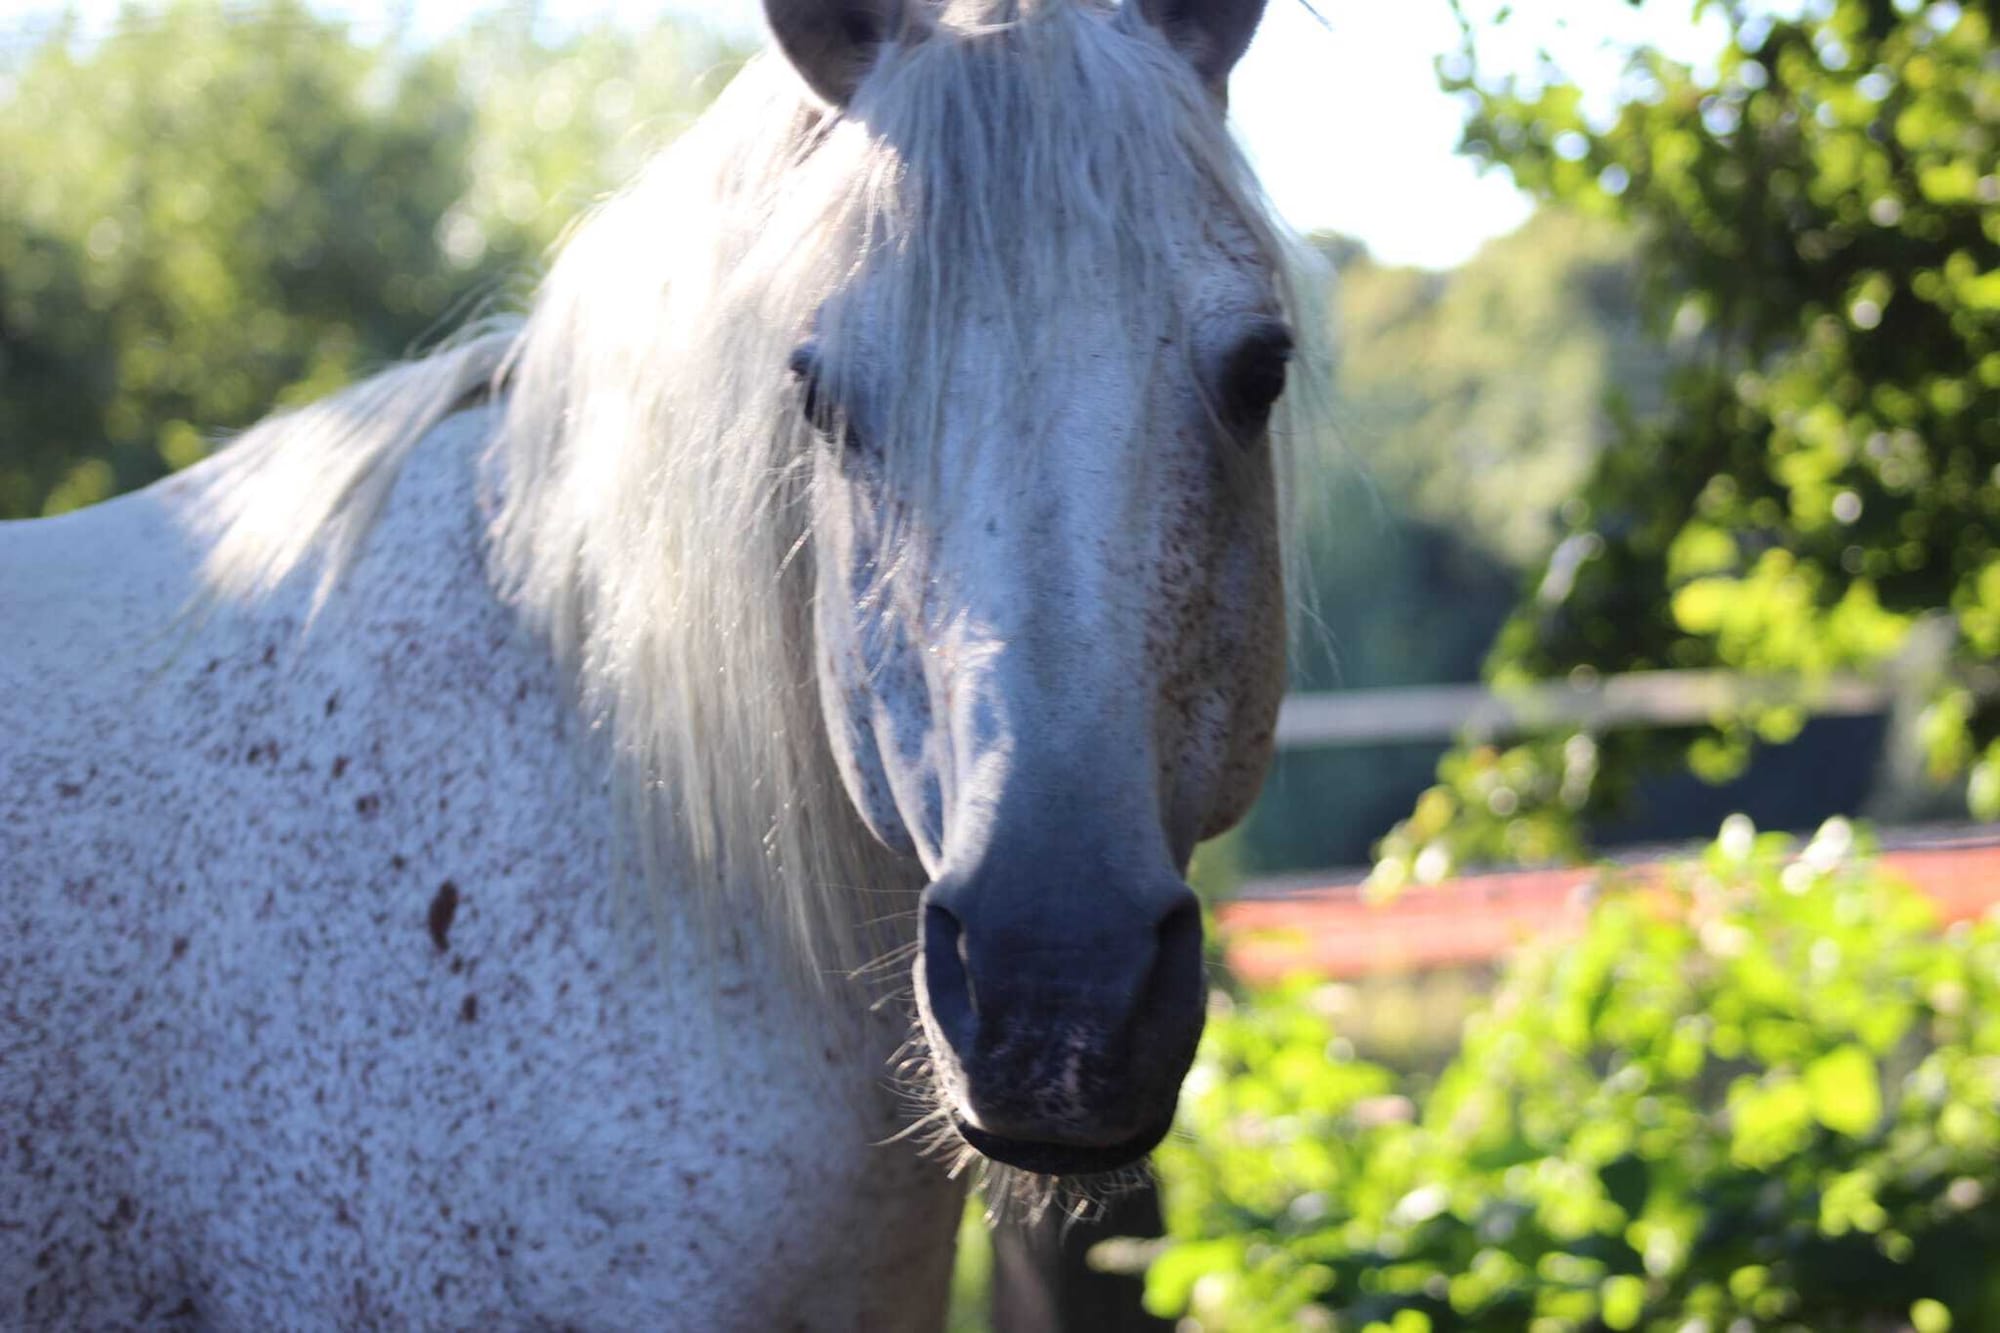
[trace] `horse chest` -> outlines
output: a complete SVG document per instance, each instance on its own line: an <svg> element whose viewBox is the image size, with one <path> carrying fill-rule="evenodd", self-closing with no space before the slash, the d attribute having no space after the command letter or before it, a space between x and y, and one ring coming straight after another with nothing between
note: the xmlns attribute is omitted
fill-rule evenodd
<svg viewBox="0 0 2000 1333"><path fill-rule="evenodd" d="M588 1326L768 1327L808 1307L786 1284L815 1269L845 1298L871 1256L854 1248L857 1235L905 1231L937 1185L880 1158L888 1107L869 1105L875 1053L844 1041L807 1041L749 974L728 965L672 972L623 957L615 910L548 911L541 886L571 887L608 867L561 838L519 856L517 871L475 863L452 873L418 855L362 909L336 914L336 929L247 912L237 952L264 958L254 975L218 966L204 978L212 1024L196 1061L215 1099L185 1133L184 1192L201 1226L209 1300L255 1325L310 1291L331 1311L506 1321L528 1317ZM344 925L359 947L333 949ZM769 1285L744 1279L770 1268Z"/></svg>

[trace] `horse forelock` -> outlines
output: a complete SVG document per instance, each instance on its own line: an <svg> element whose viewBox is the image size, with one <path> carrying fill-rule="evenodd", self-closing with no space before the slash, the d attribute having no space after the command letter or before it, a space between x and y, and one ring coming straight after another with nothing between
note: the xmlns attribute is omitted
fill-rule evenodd
<svg viewBox="0 0 2000 1333"><path fill-rule="evenodd" d="M573 232L522 326L405 370L397 392L361 386L348 397L375 415L367 429L311 429L314 409L258 427L273 447L248 450L226 486L220 584L270 586L304 558L306 530L350 550L421 426L506 359L505 415L486 467L495 502L489 543L496 584L548 638L606 744L644 895L653 908L725 924L751 904L774 919L805 978L837 977L866 961L882 940L867 926L915 903L876 892L919 886L875 844L849 805L828 747L814 686L806 514L808 434L784 366L806 332L866 341L871 359L892 369L895 392L871 425L878 446L919 495L951 484L926 445L959 364L954 332L979 319L1003 318L1029 383L1038 364L1075 352L1063 339L1080 282L1146 340L1178 315L1175 275L1220 207L1251 237L1307 347L1321 328L1297 250L1272 218L1209 93L1161 40L1088 0L956 0L936 10L936 31L883 65L844 112L820 107L781 58L756 58L696 126ZM1322 399L1292 391L1273 424L1281 492L1293 443L1315 432ZM873 297L865 328L833 298L865 271Z"/></svg>

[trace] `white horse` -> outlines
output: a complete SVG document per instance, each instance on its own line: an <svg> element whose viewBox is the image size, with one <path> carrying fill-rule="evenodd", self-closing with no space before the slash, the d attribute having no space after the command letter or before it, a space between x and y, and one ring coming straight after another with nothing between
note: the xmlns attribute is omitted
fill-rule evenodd
<svg viewBox="0 0 2000 1333"><path fill-rule="evenodd" d="M1222 89L1262 0L767 1L782 57L753 61L703 122L573 236L522 325L487 332L255 429L207 464L94 510L0 532L0 1327L925 1329L941 1322L965 1165L982 1156L1045 1176L1089 1175L1137 1162L1167 1129L1205 1008L1200 917L1182 875L1195 844L1240 817L1266 765L1283 668L1282 465L1293 305L1285 249L1224 129Z"/></svg>

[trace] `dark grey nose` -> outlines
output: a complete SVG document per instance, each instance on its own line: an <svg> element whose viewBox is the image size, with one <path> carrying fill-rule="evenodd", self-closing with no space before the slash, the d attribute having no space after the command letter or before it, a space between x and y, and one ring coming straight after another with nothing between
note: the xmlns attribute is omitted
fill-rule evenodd
<svg viewBox="0 0 2000 1333"><path fill-rule="evenodd" d="M924 893L916 990L942 1089L966 1139L989 1156L1034 1170L1067 1173L1113 1169L1142 1157L1169 1128L1179 1087L1194 1054L1205 1012L1201 914L1194 892L1168 870L1131 875L1101 863L1062 874L1051 857L988 859L969 873L942 877Z"/></svg>

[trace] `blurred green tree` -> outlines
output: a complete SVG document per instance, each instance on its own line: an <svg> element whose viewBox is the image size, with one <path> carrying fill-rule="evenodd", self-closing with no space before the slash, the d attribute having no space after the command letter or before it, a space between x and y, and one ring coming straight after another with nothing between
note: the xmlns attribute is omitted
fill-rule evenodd
<svg viewBox="0 0 2000 1333"><path fill-rule="evenodd" d="M1515 232L1488 243L1464 266L1447 274L1378 265L1363 252L1351 253L1340 266L1338 310L1339 386L1345 441L1381 489L1413 517L1450 528L1515 573L1545 561L1557 536L1557 512L1584 482L1623 411L1649 418L1662 402L1665 376L1661 344L1642 318L1635 241L1627 230L1598 217L1559 207L1542 209Z"/></svg>
<svg viewBox="0 0 2000 1333"><path fill-rule="evenodd" d="M1487 668L1494 681L1701 666L1813 677L1886 664L1920 623L1948 622L1949 662L1932 692L1924 728L1934 781L1960 780L1980 817L2000 817L2000 706L1989 679L2000 650L2000 174L2000 86L1989 8L1916 0L1832 0L1787 17L1741 0L1695 0L1696 12L1720 13L1734 38L1712 70L1695 70L1647 52L1635 52L1616 114L1600 122L1553 69L1534 80L1482 78L1476 27L1465 25L1466 61L1446 82L1474 105L1464 145L1541 197L1630 226L1638 237L1648 310L1673 353L1666 412L1625 419L1593 469L1536 593L1512 617ZM1712 778L1735 772L1756 740L1787 740L1801 724L1798 709L1778 707L1726 718L1694 736L1617 735L1591 747L1584 773L1562 738L1448 759L1441 783L1383 845L1385 878L1395 880L1428 848L1437 867L1456 859L1556 854L1574 845L1562 828L1575 813L1602 809L1647 765L1684 759ZM1480 796L1502 770L1513 773L1500 816Z"/></svg>
<svg viewBox="0 0 2000 1333"><path fill-rule="evenodd" d="M1339 270L1334 307L1341 428L1337 448L1311 459L1304 545L1315 615L1293 673L1299 688L1320 690L1472 682L1527 573L1546 557L1558 533L1557 510L1579 487L1612 432L1614 399L1641 413L1656 410L1664 384L1661 349L1641 322L1633 241L1612 223L1548 208L1450 273L1378 264L1356 241L1322 236L1317 245ZM1283 753L1235 849L1235 869L1258 874L1363 862L1375 840L1426 785L1446 745L1426 742Z"/></svg>
<svg viewBox="0 0 2000 1333"><path fill-rule="evenodd" d="M715 41L666 22L633 32L603 24L545 43L524 19L492 16L438 49L367 46L296 0L241 6L178 0L158 8L128 7L109 36L89 42L67 21L14 61L0 85L0 518L63 511L145 483L204 455L214 432L246 426L274 404L314 397L442 332L482 302L504 301L577 207L613 183L705 100L717 82L697 76L738 56Z"/></svg>

